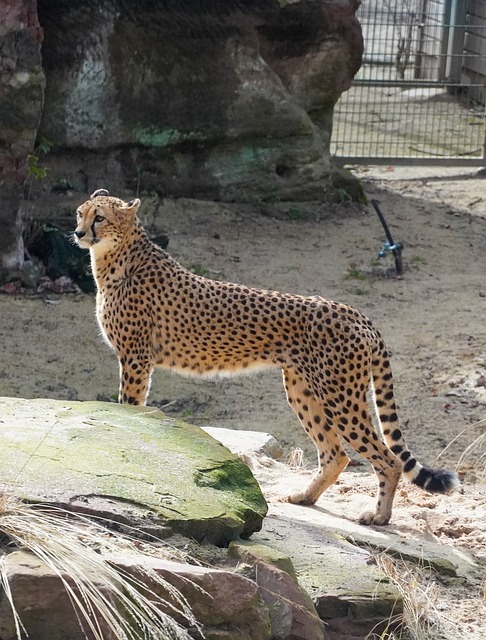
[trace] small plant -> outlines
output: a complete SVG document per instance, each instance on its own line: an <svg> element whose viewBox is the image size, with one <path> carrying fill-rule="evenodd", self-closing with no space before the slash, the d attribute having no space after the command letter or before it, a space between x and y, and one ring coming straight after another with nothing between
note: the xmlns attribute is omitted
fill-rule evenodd
<svg viewBox="0 0 486 640"><path fill-rule="evenodd" d="M346 278L348 279L352 279L360 281L366 281L367 279L365 273L356 267L354 266L350 266L346 274Z"/></svg>
<svg viewBox="0 0 486 640"><path fill-rule="evenodd" d="M463 479L468 472L482 481L486 480L486 419L482 419L467 426L450 441L437 458L438 459L457 441L465 436L472 429L476 430L479 427L482 431L479 436L475 437L473 441L469 443L463 451L456 465L456 470Z"/></svg>
<svg viewBox="0 0 486 640"><path fill-rule="evenodd" d="M293 470L297 471L306 469L309 467L309 463L305 456L304 451L300 448L296 446L288 455L286 461L287 465Z"/></svg>
<svg viewBox="0 0 486 640"><path fill-rule="evenodd" d="M190 266L190 270L197 275L201 276L202 277L207 277L209 273L209 270L199 263L195 263Z"/></svg>
<svg viewBox="0 0 486 640"><path fill-rule="evenodd" d="M52 149L54 143L43 137L34 149L32 154L27 155L28 167L28 172L29 176L37 180L44 180L47 176L47 168L39 164L40 156L45 155Z"/></svg>
<svg viewBox="0 0 486 640"><path fill-rule="evenodd" d="M344 278L353 280L364 283L368 281L367 275L364 272L354 265L351 265L348 269ZM360 286L357 286L353 293L360 296L368 295L369 291L368 289Z"/></svg>
<svg viewBox="0 0 486 640"><path fill-rule="evenodd" d="M486 419L484 419L470 426L481 426L483 432L471 443L467 447L463 452L457 464L457 468L460 469L463 467L471 469L476 475L480 481L486 481ZM466 464L468 460L472 460L472 463Z"/></svg>
<svg viewBox="0 0 486 640"><path fill-rule="evenodd" d="M202 277L221 281L226 279L225 273L223 271L214 269L207 268L203 265L199 263L188 264L187 268L194 274ZM235 257L231 259L235 262L239 262L239 257Z"/></svg>
<svg viewBox="0 0 486 640"><path fill-rule="evenodd" d="M340 204L347 204L353 201L353 199L346 189L344 188L338 188L337 191L337 195L339 203Z"/></svg>

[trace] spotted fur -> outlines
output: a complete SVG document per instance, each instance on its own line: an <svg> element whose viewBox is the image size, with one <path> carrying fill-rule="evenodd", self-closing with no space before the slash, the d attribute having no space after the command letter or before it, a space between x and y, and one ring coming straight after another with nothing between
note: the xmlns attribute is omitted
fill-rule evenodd
<svg viewBox="0 0 486 640"><path fill-rule="evenodd" d="M282 368L288 402L317 448L319 467L306 490L287 497L291 503L313 504L325 489L334 483L349 461L342 439L371 463L379 484L376 509L361 515L361 523L384 525L390 520L395 491L401 475L429 492L448 493L458 485L457 476L447 471L430 469L420 464L408 450L399 426L388 351L379 332L364 315L352 307L315 296L308 297L258 289L207 279L185 269L149 239L136 214L140 204L138 198L128 203L109 195L106 190L98 190L78 208L75 238L79 246L90 250L92 267L98 290L96 312L101 331L118 356L120 372L119 402L140 405L146 402L153 368L158 366L198 375L244 371L253 367L270 366ZM373 426L372 413L376 413L379 431Z"/></svg>

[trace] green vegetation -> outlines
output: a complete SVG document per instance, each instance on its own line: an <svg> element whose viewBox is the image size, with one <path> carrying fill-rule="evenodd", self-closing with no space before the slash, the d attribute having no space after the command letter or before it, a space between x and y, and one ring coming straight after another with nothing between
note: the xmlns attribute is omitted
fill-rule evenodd
<svg viewBox="0 0 486 640"><path fill-rule="evenodd" d="M350 266L346 274L346 278L348 279L352 279L360 281L367 281L367 277L363 271L354 266Z"/></svg>
<svg viewBox="0 0 486 640"><path fill-rule="evenodd" d="M46 138L42 138L34 149L33 153L27 156L28 166L28 172L29 176L37 180L44 180L47 176L47 168L39 164L40 156L45 155L52 149L53 143Z"/></svg>
<svg viewBox="0 0 486 640"><path fill-rule="evenodd" d="M195 264L190 265L189 269L194 273L197 275L204 277L208 277L209 273L209 270L205 267L199 263L195 263Z"/></svg>

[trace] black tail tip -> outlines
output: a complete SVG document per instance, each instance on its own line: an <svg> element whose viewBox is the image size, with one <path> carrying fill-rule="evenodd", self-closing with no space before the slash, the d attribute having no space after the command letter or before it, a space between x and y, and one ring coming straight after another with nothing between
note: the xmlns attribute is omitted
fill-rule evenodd
<svg viewBox="0 0 486 640"><path fill-rule="evenodd" d="M447 470L437 470L426 467L423 467L417 476L412 482L429 493L448 494L460 487L460 483L455 473Z"/></svg>

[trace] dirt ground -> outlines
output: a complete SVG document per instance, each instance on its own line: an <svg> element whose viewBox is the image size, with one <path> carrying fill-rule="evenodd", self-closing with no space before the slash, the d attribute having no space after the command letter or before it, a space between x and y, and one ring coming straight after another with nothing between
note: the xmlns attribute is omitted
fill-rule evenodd
<svg viewBox="0 0 486 640"><path fill-rule="evenodd" d="M377 256L386 236L373 209L347 203L331 207L313 204L218 206L209 203L179 202L177 207L166 207L166 218L158 224L169 234L169 253L202 275L272 289L312 295L317 294L358 307L380 328L391 351L402 425L410 448L423 463L457 469L467 489L485 505L485 444L472 445L486 430L486 176L476 170L412 169L355 167L369 200L378 200L396 241L403 242L404 275L396 278L391 255L381 260ZM32 296L0 295L0 395L30 398L40 397L113 400L117 393L117 365L115 356L100 339L94 316L94 296L83 294L56 295L52 293ZM313 467L316 453L285 402L280 371L270 370L253 375L221 380L198 380L158 370L154 375L149 402L196 424L269 432L278 439L287 453L300 447ZM368 471L368 465L356 459L353 469ZM73 196L73 213L82 198ZM474 621L478 605L474 605L469 617Z"/></svg>

